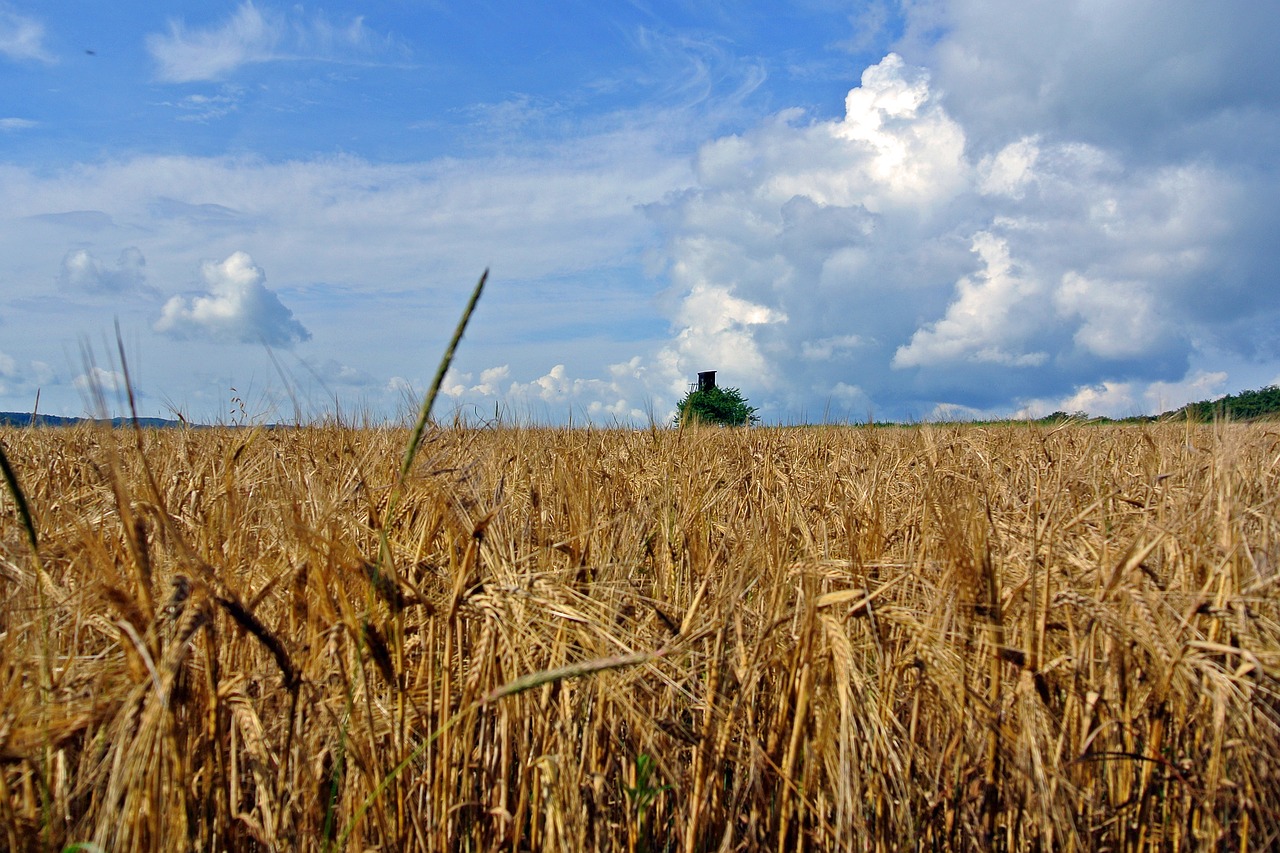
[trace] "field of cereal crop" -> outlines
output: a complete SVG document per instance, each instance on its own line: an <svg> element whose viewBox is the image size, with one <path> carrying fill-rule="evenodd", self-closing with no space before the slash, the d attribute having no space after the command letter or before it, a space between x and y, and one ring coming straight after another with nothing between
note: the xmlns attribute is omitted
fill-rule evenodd
<svg viewBox="0 0 1280 853"><path fill-rule="evenodd" d="M18 851L95 844L103 850L606 850L875 849L1275 849L1280 833L1280 427L1265 425L1065 425L669 429L431 428L396 501L391 499L406 441L405 431L351 428L114 430L92 427L0 430L17 488L0 492L0 847Z"/></svg>

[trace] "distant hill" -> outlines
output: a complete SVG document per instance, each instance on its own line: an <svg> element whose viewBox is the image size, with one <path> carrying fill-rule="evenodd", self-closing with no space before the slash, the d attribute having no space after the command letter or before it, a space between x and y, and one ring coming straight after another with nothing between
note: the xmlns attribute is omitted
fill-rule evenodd
<svg viewBox="0 0 1280 853"><path fill-rule="evenodd" d="M119 417L107 420L101 419L56 416L37 414L36 419L36 426L72 426L85 423L109 423L112 427L128 426L132 424L132 419ZM14 426L23 427L31 425L32 417L31 413L0 412L0 426ZM170 428L185 426L181 421L156 418L138 418L138 424L145 428Z"/></svg>

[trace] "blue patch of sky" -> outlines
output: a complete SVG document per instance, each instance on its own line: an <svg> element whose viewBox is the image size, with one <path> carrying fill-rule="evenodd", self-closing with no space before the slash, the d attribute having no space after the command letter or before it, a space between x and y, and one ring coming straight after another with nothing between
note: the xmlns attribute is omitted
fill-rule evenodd
<svg viewBox="0 0 1280 853"><path fill-rule="evenodd" d="M636 4L555 3L379 4L358 15L368 38L362 47L320 50L291 34L322 20L340 32L358 17L350 8L298 7L283 12L260 4L255 8L284 28L270 61L244 63L210 79L166 83L145 41L179 31L189 38L224 27L240 3L105 4L71 0L44 18L47 50L57 62L5 63L5 114L35 122L20 145L0 138L0 155L10 162L47 166L141 153L252 154L275 160L343 152L383 162L459 156L507 142L522 145L566 135L635 110L676 109L719 99L748 104L719 116L727 132L751 125L759 114L799 104L823 115L838 112L851 78L881 54L896 25L891 22L871 49L850 50L850 15L833 7L755 3L726 8L717 4L667 3Z"/></svg>

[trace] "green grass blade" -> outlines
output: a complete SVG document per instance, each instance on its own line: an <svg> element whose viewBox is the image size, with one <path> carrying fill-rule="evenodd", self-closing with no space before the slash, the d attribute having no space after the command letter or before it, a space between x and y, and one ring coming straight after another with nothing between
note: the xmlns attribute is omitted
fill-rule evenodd
<svg viewBox="0 0 1280 853"><path fill-rule="evenodd" d="M33 554L39 560L39 549L37 533L25 495L18 481L15 473L4 450L3 442L0 442L0 470L2 470L4 479L17 508L21 522L26 532Z"/></svg>
<svg viewBox="0 0 1280 853"><path fill-rule="evenodd" d="M420 446L422 437L432 409L447 371L451 364L457 347L471 318L487 280L490 270L486 269L478 281L450 342L441 360L431 386L423 403L416 423L401 464L398 484L403 482L410 470Z"/></svg>

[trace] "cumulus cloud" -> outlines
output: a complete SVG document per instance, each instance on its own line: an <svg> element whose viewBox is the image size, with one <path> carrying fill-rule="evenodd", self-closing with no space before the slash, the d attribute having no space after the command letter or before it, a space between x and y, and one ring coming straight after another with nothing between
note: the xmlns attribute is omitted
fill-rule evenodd
<svg viewBox="0 0 1280 853"><path fill-rule="evenodd" d="M1056 411L1119 418L1140 414L1161 413L1174 410L1187 403L1216 399L1228 393L1228 372L1193 370L1181 381L1144 383L1116 381L1106 381L1082 385L1066 398L1030 400L1017 414L1028 417L1041 417Z"/></svg>
<svg viewBox="0 0 1280 853"><path fill-rule="evenodd" d="M1136 411L1149 409L1160 390L1184 386L1212 346L1250 358L1280 323L1280 299L1260 289L1279 259L1265 241L1244 249L1263 221L1274 221L1275 170L1260 171L1255 186L1199 156L1150 162L1118 147L1008 126L1001 145L976 145L926 71L892 54L865 72L837 120L813 120L791 110L748 132L711 141L699 153L696 186L654 212L668 233L670 289L664 303L675 328L674 342L654 359L685 375L715 366L757 394L766 417L811 410L818 400L855 407L870 402L893 417L1015 410L1032 401Z"/></svg>
<svg viewBox="0 0 1280 853"><path fill-rule="evenodd" d="M44 26L38 20L0 8L0 55L15 62L34 61L52 65L57 60L44 46Z"/></svg>
<svg viewBox="0 0 1280 853"><path fill-rule="evenodd" d="M1207 4L1196 0L1133 0L1099 3L1088 0L949 0L945 2L905 4L909 27L902 47L911 60L929 66L947 95L948 108L965 127L972 146L990 152L1023 135L1047 131L1059 139L1072 139L1142 154L1146 160L1233 155L1253 143L1238 136L1276 127L1275 103L1280 91L1280 68L1274 60L1274 34L1280 26L1280 5L1250 3Z"/></svg>
<svg viewBox="0 0 1280 853"><path fill-rule="evenodd" d="M1162 412L1169 411L1187 403L1220 398L1228 393L1242 389L1228 387L1228 373L1223 371L1194 370L1184 380L1177 382L1155 382L1148 385L1143 392L1143 409L1147 412Z"/></svg>
<svg viewBox="0 0 1280 853"><path fill-rule="evenodd" d="M72 383L75 388L83 392L114 392L124 390L125 386L125 379L122 373L95 366L73 379Z"/></svg>
<svg viewBox="0 0 1280 853"><path fill-rule="evenodd" d="M927 366L941 363L984 362L1017 367L1038 367L1047 360L1047 352L1026 350L1034 344L1033 333L1043 321L1043 288L1036 278L1019 271L1011 258L1007 241L984 231L973 236L973 250L982 261L983 269L973 275L962 277L956 284L956 296L943 319L917 329L909 343L896 351L890 365L898 368Z"/></svg>
<svg viewBox="0 0 1280 853"><path fill-rule="evenodd" d="M223 342L258 343L288 347L311 338L311 333L294 318L293 314L265 284L265 275L246 252L236 252L221 263L205 262L200 270L209 292L191 296L173 296L163 307L161 316L154 326L156 331L176 339L206 339Z"/></svg>
<svg viewBox="0 0 1280 853"><path fill-rule="evenodd" d="M1122 359L1142 356L1161 336L1161 324L1146 283L1089 279L1074 271L1064 274L1061 285L1053 296L1061 316L1080 319L1073 340L1084 350L1105 359Z"/></svg>
<svg viewBox="0 0 1280 853"><path fill-rule="evenodd" d="M861 150L855 160L863 173L846 176L846 182L826 180L828 188L840 187L844 193L814 200L848 204L856 200L872 212L893 201L919 204L952 193L963 179L962 158L965 140L963 132L930 91L928 73L922 68L907 67L899 55L893 54L863 72L861 86L851 90L846 99L844 120L829 126L834 137L854 142Z"/></svg>
<svg viewBox="0 0 1280 853"><path fill-rule="evenodd" d="M56 374L47 363L40 361L29 361L24 363L4 351L0 351L0 394L30 393L56 380Z"/></svg>
<svg viewBox="0 0 1280 853"><path fill-rule="evenodd" d="M147 35L146 45L157 67L157 77L164 82L176 83L221 80L246 65L285 59L306 59L316 61L346 61L392 50L397 46L389 38L377 36L366 27L362 17L356 17L344 25L336 25L321 15L302 18L300 7L293 9L292 17L261 9L250 0L246 0L221 24L203 28L190 28L181 20L171 19L168 32ZM209 105L215 111L230 105L222 101Z"/></svg>
<svg viewBox="0 0 1280 853"><path fill-rule="evenodd" d="M342 363L332 358L317 361L304 360L309 371L318 379L327 384L346 386L356 388L366 388L378 385L378 381L367 371L358 367Z"/></svg>
<svg viewBox="0 0 1280 853"><path fill-rule="evenodd" d="M451 370L446 376L441 388L441 393L454 398L460 398L465 396L496 397L503 393L502 385L510 374L510 366L505 364L480 371L478 382L471 384L474 375L468 372L456 373Z"/></svg>
<svg viewBox="0 0 1280 853"><path fill-rule="evenodd" d="M392 376L386 384L385 390L396 392L412 392L414 387L410 380L404 377L398 376Z"/></svg>
<svg viewBox="0 0 1280 853"><path fill-rule="evenodd" d="M1034 167L1039 157L1040 151L1037 138L1024 138L1005 147L996 154L984 157L978 166L979 189L983 194L996 196L1003 195L1015 200L1022 200L1028 183L1034 179Z"/></svg>
<svg viewBox="0 0 1280 853"><path fill-rule="evenodd" d="M564 363L554 365L542 375L525 382L510 380L511 368L505 364L479 371L478 378L470 373L448 373L441 392L459 404L497 403L514 410L517 414L558 419L568 417L603 422L646 422L651 414L660 420L671 413L654 413L652 401L646 390L645 374L650 370L637 355L628 361L608 365L608 379L572 376ZM394 391L404 387L398 384Z"/></svg>
<svg viewBox="0 0 1280 853"><path fill-rule="evenodd" d="M676 339L676 348L692 363L731 365L739 371L753 374L765 381L772 379L769 361L761 351L753 335L753 327L785 323L788 318L783 312L734 296L732 286L719 285L703 280L693 284L677 312L676 319L683 326Z"/></svg>
<svg viewBox="0 0 1280 853"><path fill-rule="evenodd" d="M63 259L59 276L59 280L64 287L81 292L118 294L133 291L150 291L145 282L145 259L138 247L127 247L121 253L114 267L110 267L85 249L70 250Z"/></svg>
<svg viewBox="0 0 1280 853"><path fill-rule="evenodd" d="M865 343L859 335L839 335L808 341L802 341L800 355L804 360L821 361L827 361L838 355L857 348Z"/></svg>
<svg viewBox="0 0 1280 853"><path fill-rule="evenodd" d="M556 364L545 374L528 383L513 383L510 390L511 399L527 403L537 401L548 405L548 411L558 407L584 412L590 418L643 419L645 412L625 397L622 385L626 372L616 373L609 380L571 377L563 364Z"/></svg>
<svg viewBox="0 0 1280 853"><path fill-rule="evenodd" d="M698 156L697 188L657 213L670 232L670 315L677 329L674 342L658 359L683 376L712 366L783 399L789 395L829 398L839 383L853 387L846 369L855 353L860 360L877 355L915 312L891 303L935 276L958 251L951 238L921 247L922 226L969 181L963 134L928 87L928 75L892 55L863 73L861 86L850 91L843 120L806 122L801 114L786 111L752 132L708 142ZM809 378L803 385L793 382L796 375Z"/></svg>

